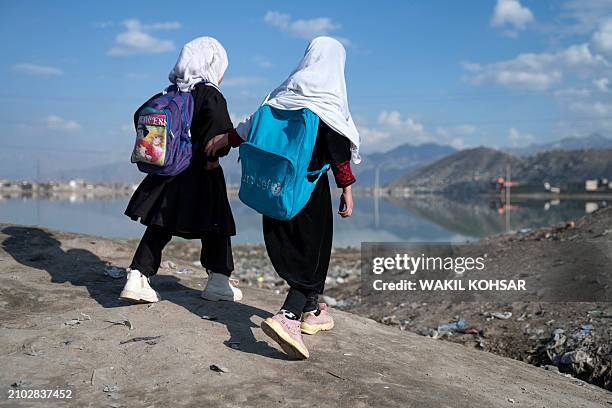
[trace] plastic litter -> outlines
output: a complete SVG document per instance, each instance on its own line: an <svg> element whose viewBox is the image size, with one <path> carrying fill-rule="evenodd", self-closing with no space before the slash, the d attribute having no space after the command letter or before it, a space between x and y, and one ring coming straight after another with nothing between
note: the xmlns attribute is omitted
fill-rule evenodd
<svg viewBox="0 0 612 408"><path fill-rule="evenodd" d="M192 272L192 270L188 268L182 268L177 271L178 274L187 274Z"/></svg>
<svg viewBox="0 0 612 408"><path fill-rule="evenodd" d="M464 319L459 319L459 320L447 324L441 325L438 326L437 331L440 333L445 333L452 332L456 331L460 329L464 329L466 325L466 323Z"/></svg>
<svg viewBox="0 0 612 408"><path fill-rule="evenodd" d="M506 311L504 312L487 312L486 311L485 316L502 320L507 320L511 318L513 314L511 313L513 312Z"/></svg>
<svg viewBox="0 0 612 408"><path fill-rule="evenodd" d="M593 325L591 324L586 324L582 326L581 327L581 335L584 337L588 336L593 330Z"/></svg>
<svg viewBox="0 0 612 408"><path fill-rule="evenodd" d="M205 320L214 321L218 320L218 318L216 316L212 315L202 315L201 318Z"/></svg>

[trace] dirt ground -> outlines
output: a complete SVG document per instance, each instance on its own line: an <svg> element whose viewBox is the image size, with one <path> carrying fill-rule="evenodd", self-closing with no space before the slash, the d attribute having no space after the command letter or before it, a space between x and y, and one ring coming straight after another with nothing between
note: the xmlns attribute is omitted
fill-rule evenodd
<svg viewBox="0 0 612 408"><path fill-rule="evenodd" d="M154 305L129 305L117 299L124 280L111 278L109 266L126 267L133 248L128 242L51 231L29 227L0 225L0 383L3 389L0 406L105 406L112 407L223 406L321 406L486 407L526 406L531 407L612 407L612 395L598 387L517 361L456 344L400 331L361 316L333 310L338 325L333 331L306 338L312 357L306 361L289 361L266 337L259 328L260 321L277 309L283 298L270 290L244 287L244 303L210 303L198 298L204 282L202 269L180 259L165 269L152 281L165 300ZM72 400L8 400L10 390L72 389ZM221 367L221 373L210 368Z"/></svg>

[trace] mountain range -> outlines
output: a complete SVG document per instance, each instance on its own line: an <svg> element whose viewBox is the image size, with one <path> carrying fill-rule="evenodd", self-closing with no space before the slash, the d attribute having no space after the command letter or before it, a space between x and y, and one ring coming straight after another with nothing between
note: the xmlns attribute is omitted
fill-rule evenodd
<svg viewBox="0 0 612 408"><path fill-rule="evenodd" d="M510 168L512 180L524 185L543 186L545 182L565 188L571 185L583 186L586 179L612 178L612 149L568 150L553 150L521 157L484 147L460 151L407 174L389 184L390 188L408 188L412 190L464 195L488 191L492 181L505 174Z"/></svg>

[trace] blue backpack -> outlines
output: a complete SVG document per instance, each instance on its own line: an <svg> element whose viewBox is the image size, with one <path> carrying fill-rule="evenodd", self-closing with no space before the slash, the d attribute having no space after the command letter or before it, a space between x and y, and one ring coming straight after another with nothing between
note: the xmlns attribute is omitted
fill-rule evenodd
<svg viewBox="0 0 612 408"><path fill-rule="evenodd" d="M240 145L240 158L242 166L242 174L239 199L248 206L269 217L280 220L290 220L301 211L308 201L320 176L329 169L329 164L324 165L320 170L309 172L308 167L312 156L318 130L319 117L308 109L294 110L279 110L264 104L252 117L250 130L247 140Z"/></svg>
<svg viewBox="0 0 612 408"><path fill-rule="evenodd" d="M181 92L175 85L171 85L162 93L156 95L143 104L135 114L136 140L131 157L131 162L136 163L140 171L150 174L164 176L173 176L179 174L190 165L192 157L192 147L190 129L193 113L194 100L190 92Z"/></svg>

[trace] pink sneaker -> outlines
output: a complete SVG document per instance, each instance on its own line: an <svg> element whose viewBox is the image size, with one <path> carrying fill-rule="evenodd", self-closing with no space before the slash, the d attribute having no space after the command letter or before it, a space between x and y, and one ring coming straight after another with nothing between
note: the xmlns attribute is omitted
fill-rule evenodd
<svg viewBox="0 0 612 408"><path fill-rule="evenodd" d="M280 345L287 355L293 358L300 359L306 359L309 357L309 353L303 341L300 326L301 322L298 320L294 320L286 318L283 313L278 313L271 318L267 318L262 322L261 327L265 334L267 335Z"/></svg>
<svg viewBox="0 0 612 408"><path fill-rule="evenodd" d="M318 316L314 312L307 312L303 314L301 326L301 332L307 334L311 335L315 334L319 331L323 331L330 330L334 327L334 321L332 317L327 310L327 307L325 303L320 303L319 306L320 312Z"/></svg>

